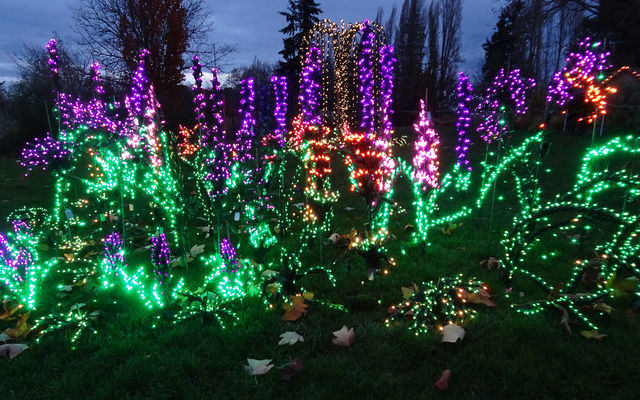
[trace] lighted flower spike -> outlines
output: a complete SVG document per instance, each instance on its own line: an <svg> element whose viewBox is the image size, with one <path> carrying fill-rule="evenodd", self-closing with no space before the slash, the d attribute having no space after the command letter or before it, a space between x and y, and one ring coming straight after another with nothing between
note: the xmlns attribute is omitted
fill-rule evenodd
<svg viewBox="0 0 640 400"><path fill-rule="evenodd" d="M140 147L144 148L153 166L160 166L162 162L160 156L161 140L158 134L160 129L157 121L160 105L156 98L154 88L147 78L145 67L146 61L150 54L148 50L144 49L140 51L138 66L132 78L131 92L125 99L125 107L128 113L127 122L127 133L128 139L127 144L134 150Z"/></svg>
<svg viewBox="0 0 640 400"><path fill-rule="evenodd" d="M607 94L616 91L612 88L602 85L605 70L611 67L606 58L611 54L600 50L601 42L592 43L587 36L578 46L578 51L569 53L566 59L567 65L560 71L555 74L549 87L546 99L548 103L553 103L561 107L579 95L584 96L584 102L593 104L594 109L590 114L580 119L586 118L590 124L600 114L606 114Z"/></svg>
<svg viewBox="0 0 640 400"><path fill-rule="evenodd" d="M321 88L322 58L320 49L316 46L311 46L307 53L301 74L300 91L298 98L301 110L302 122L311 125L318 125L322 123L320 114Z"/></svg>
<svg viewBox="0 0 640 400"><path fill-rule="evenodd" d="M202 85L202 66L197 55L194 55L192 60L193 64L191 68L194 80L194 84L192 87L194 112L197 123L203 123L205 119L205 114L207 102L206 92Z"/></svg>
<svg viewBox="0 0 640 400"><path fill-rule="evenodd" d="M236 251L232 244L227 238L222 238L220 245L220 253L222 257L223 261L230 269L228 272L237 272L239 265L239 261L237 257Z"/></svg>
<svg viewBox="0 0 640 400"><path fill-rule="evenodd" d="M380 107L379 116L382 121L382 132L378 139L382 142L388 144L394 132L391 120L392 109L393 79L394 67L397 60L394 58L394 48L389 45L383 45L380 49L381 86L380 91Z"/></svg>
<svg viewBox="0 0 640 400"><path fill-rule="evenodd" d="M471 141L467 135L467 131L470 126L471 120L470 111L469 107L472 100L473 90L472 86L467 76L461 71L458 76L458 85L456 89L456 93L458 101L458 105L456 110L457 116L456 128L458 135L458 142L456 147L457 159L456 164L458 168L465 169L470 172L472 168L467 157L467 153Z"/></svg>
<svg viewBox="0 0 640 400"><path fill-rule="evenodd" d="M105 93L104 87L102 83L101 72L101 67L100 63L96 62L90 65L90 75L93 86L94 93L97 97Z"/></svg>
<svg viewBox="0 0 640 400"><path fill-rule="evenodd" d="M276 123L276 127L273 132L266 135L264 139L265 144L281 148L285 145L286 125L287 99L287 80L286 76L272 76L270 80L274 94L274 109L273 113Z"/></svg>
<svg viewBox="0 0 640 400"><path fill-rule="evenodd" d="M508 120L513 116L525 114L528 109L527 104L527 99L528 93L535 85L535 80L522 77L519 69L514 69L508 74L502 68L494 79L491 85L487 88L485 96L477 109L483 114L483 120L478 126L477 131L485 142L489 143L495 140L499 141L509 133Z"/></svg>
<svg viewBox="0 0 640 400"><path fill-rule="evenodd" d="M124 256L123 241L118 233L114 232L107 236L104 241L104 258L101 264L103 285L106 288L113 287L115 283L114 280L122 269L126 267Z"/></svg>
<svg viewBox="0 0 640 400"><path fill-rule="evenodd" d="M13 231L6 235L0 234L0 282L4 283L6 292L5 297L12 297L23 305L26 309L31 310L35 308L38 293L41 287L42 281L57 262L55 258L41 263L36 247L39 243L38 238L33 235L29 226L21 221L13 221Z"/></svg>
<svg viewBox="0 0 640 400"><path fill-rule="evenodd" d="M251 151L255 134L254 129L256 122L253 116L255 94L253 86L254 82L252 78L248 78L240 83L240 103L238 111L242 119L241 128L235 133L234 154L234 160L242 162L253 159Z"/></svg>
<svg viewBox="0 0 640 400"><path fill-rule="evenodd" d="M374 66L375 57L374 50L375 35L370 25L371 21L364 21L361 28L362 39L360 44L361 52L360 56L357 62L359 70L359 81L360 101L362 108L362 119L360 127L365 133L368 140L373 140L376 136L376 126L375 116L377 111L375 107L376 100L374 94L375 85Z"/></svg>
<svg viewBox="0 0 640 400"><path fill-rule="evenodd" d="M415 145L415 155L413 159L414 172L413 177L415 183L422 186L423 191L429 188L437 188L439 177L439 165L438 154L440 142L439 136L433 128L432 123L428 117L424 100L420 99L420 110L418 122L414 124L414 129L418 136Z"/></svg>
<svg viewBox="0 0 640 400"><path fill-rule="evenodd" d="M26 176L34 169L39 167L46 171L48 167L55 170L65 167L68 163L72 154L73 148L73 143L62 142L55 139L48 132L44 138L37 138L32 142L28 142L22 151L21 155L20 164L27 169Z"/></svg>
<svg viewBox="0 0 640 400"><path fill-rule="evenodd" d="M171 267L170 252L166 239L165 233L161 233L156 236L151 237L152 244L151 249L151 263L154 267L153 272L160 284L166 283L170 278Z"/></svg>
<svg viewBox="0 0 640 400"><path fill-rule="evenodd" d="M57 77L59 70L58 71L59 63L59 55L57 49L57 44L56 39L51 38L46 46L49 56L49 58L47 62L50 70L49 77Z"/></svg>

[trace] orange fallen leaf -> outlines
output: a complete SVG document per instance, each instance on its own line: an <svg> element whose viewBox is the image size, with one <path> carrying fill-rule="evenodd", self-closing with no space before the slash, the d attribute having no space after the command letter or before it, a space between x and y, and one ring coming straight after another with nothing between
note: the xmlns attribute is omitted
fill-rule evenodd
<svg viewBox="0 0 640 400"><path fill-rule="evenodd" d="M304 298L301 296L291 296L291 303L285 303L282 307L285 311L282 317L283 320L288 321L293 321L297 320L308 312L306 309L308 305L304 303Z"/></svg>
<svg viewBox="0 0 640 400"><path fill-rule="evenodd" d="M470 293L464 290L463 291L463 297L468 301L474 304L484 304L490 307L495 307L495 304L492 302L490 294L484 289L479 289L478 292L472 292Z"/></svg>
<svg viewBox="0 0 640 400"><path fill-rule="evenodd" d="M0 320L12 320L16 318L12 316L17 312L17 311L23 307L21 304L14 305L10 305L10 301L6 299L3 301L3 305L4 313L0 315Z"/></svg>
<svg viewBox="0 0 640 400"><path fill-rule="evenodd" d="M32 326L26 322L29 316L30 312L21 315L17 323L15 328L9 328L5 330L5 334L15 339L22 339L26 337L30 331Z"/></svg>

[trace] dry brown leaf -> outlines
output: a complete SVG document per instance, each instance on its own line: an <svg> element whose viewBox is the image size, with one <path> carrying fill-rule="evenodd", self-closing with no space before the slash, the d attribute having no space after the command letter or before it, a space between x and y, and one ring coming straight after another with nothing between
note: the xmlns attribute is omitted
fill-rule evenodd
<svg viewBox="0 0 640 400"><path fill-rule="evenodd" d="M600 341L601 341L608 335L600 333L598 330L594 330L586 331L588 330L584 330L579 333L583 336L588 339L594 339Z"/></svg>
<svg viewBox="0 0 640 400"><path fill-rule="evenodd" d="M478 292L472 292L470 293L465 290L462 290L463 298L469 302L475 304L484 304L489 307L495 307L495 304L492 302L490 294L484 289L479 289Z"/></svg>
<svg viewBox="0 0 640 400"><path fill-rule="evenodd" d="M15 328L9 328L5 330L5 334L15 339L23 339L28 335L30 331L32 326L26 322L29 316L30 312L21 315L17 323Z"/></svg>
<svg viewBox="0 0 640 400"><path fill-rule="evenodd" d="M435 385L439 390L443 391L447 389L448 389L451 376L451 370L447 369L443 371L441 376L435 384Z"/></svg>
<svg viewBox="0 0 640 400"><path fill-rule="evenodd" d="M282 317L283 320L288 321L293 321L297 320L308 312L306 309L308 305L304 303L304 300L302 296L292 296L290 304L286 303L282 306L285 311Z"/></svg>

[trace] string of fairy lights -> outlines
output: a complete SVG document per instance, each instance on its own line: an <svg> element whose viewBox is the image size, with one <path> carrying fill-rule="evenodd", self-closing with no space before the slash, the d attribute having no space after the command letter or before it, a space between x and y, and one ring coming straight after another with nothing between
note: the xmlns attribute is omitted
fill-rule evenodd
<svg viewBox="0 0 640 400"><path fill-rule="evenodd" d="M118 290L134 298L151 314L171 310L173 323L192 318L211 318L224 327L242 316L233 309L234 302L261 293L269 305L289 302L307 292L300 282L311 273L321 272L336 286L335 275L322 259L308 267L307 260L335 228L335 207L346 194L340 192L336 164L344 162L350 192L363 199L367 217L361 229L337 240L348 240L347 250L361 257L371 279L397 263L392 254L390 223L398 206L394 197L398 180L406 179L412 187L414 215L413 245L428 246L432 230L455 224L499 197L497 182L512 181L509 191L516 203L512 224L502 238L505 285L510 290L520 277L534 281L542 290L542 299L512 306L526 315L561 306L595 330L596 323L580 309L583 304L592 304L613 293L611 283L623 271L639 276L640 222L635 203L640 194L640 180L633 165L640 143L634 136L614 139L586 152L573 189L551 200L544 197L538 177L547 135L542 130L512 144L506 142L514 119L526 114L534 81L522 76L520 69L500 70L476 107L469 77L460 72L457 86L456 161L449 171L442 171L439 162L440 142L423 100L414 129L417 135L411 163L393 153L405 141L396 139L392 119L394 49L385 43L383 28L370 21L347 25L324 20L317 24L303 39L297 111L288 125L288 83L285 77L273 76L265 88L249 77L239 83L238 130L227 132L221 83L214 68L209 86L203 83L203 66L197 57L192 58L194 126L184 126L175 134L165 131L154 89L145 72L150 52L141 50L129 92L121 102L105 102L99 63L89 66L93 96L85 101L56 90L54 112L61 128L25 145L20 161L27 173L40 168L51 171L55 188L51 210L21 208L10 215L12 230L0 236L0 276L5 300L18 303L24 313L41 310L41 290L54 276L62 279L55 287L71 291L92 279L116 301ZM475 316L470 298L487 295L488 287L480 280L457 275L413 286L403 301L392 306L387 324L410 319L409 328L418 334ZM567 59L567 67L554 76L546 101L562 108L580 94L595 110L584 119L590 123L606 112L608 96L616 92L603 77L609 65L600 45L586 40ZM33 323L43 333L70 327L72 343L93 327L100 310L59 303L56 313L42 314ZM483 116L475 134L487 143L484 159L473 169L469 154L473 111ZM561 283L545 277L536 268L550 261L569 264L568 275ZM256 120L256 95L272 99L273 127ZM59 58L54 39L48 43L50 79L59 80ZM183 272L190 261L202 264L204 272L199 280ZM55 256L46 261L40 246L46 241L53 244ZM597 267L592 287L584 288L584 276ZM148 255L142 264L137 253Z"/></svg>

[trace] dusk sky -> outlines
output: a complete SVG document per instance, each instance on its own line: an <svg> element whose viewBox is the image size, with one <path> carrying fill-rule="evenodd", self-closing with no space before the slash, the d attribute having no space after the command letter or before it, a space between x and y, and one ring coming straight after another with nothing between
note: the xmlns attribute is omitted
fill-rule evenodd
<svg viewBox="0 0 640 400"><path fill-rule="evenodd" d="M278 52L282 47L282 34L278 32L285 25L285 20L278 12L286 9L287 0L242 0L228 1L205 0L211 10L215 29L210 35L212 43L235 44L238 50L231 63L231 67L249 65L256 55L260 60L270 63L276 62L279 58ZM77 0L24 0L18 1L0 0L2 7L0 18L0 81L14 79L17 74L12 54L21 51L23 43L36 46L45 46L46 42L57 32L60 38L73 39L71 12L70 8ZM460 67L472 74L480 67L483 56L481 45L491 33L497 19L494 11L499 5L499 0L464 0L462 31L462 55L465 60ZM366 19L374 19L379 6L384 6L387 16L395 2L400 7L403 0L319 0L323 12L321 18L326 18L336 21L354 22Z"/></svg>

